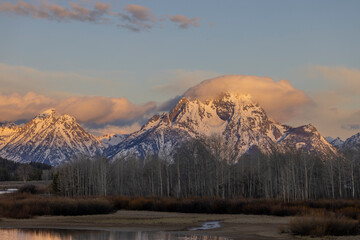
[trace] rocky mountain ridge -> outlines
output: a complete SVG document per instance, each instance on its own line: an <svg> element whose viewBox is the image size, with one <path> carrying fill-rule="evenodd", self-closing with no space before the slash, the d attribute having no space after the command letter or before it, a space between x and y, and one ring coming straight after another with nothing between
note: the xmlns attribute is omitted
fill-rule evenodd
<svg viewBox="0 0 360 240"><path fill-rule="evenodd" d="M164 158L171 158L178 146L193 138L199 138L215 136L219 136L233 153L235 163L243 154L251 154L255 151L268 154L275 150L283 152L297 150L312 154L316 154L323 158L329 158L338 155L337 149L321 136L314 126L310 124L298 127L293 127L279 123L269 117L264 110L257 103L253 101L250 95L241 95L227 92L218 96L204 100L194 99L184 96L171 111L160 115L156 114L136 132L126 135L111 134L99 137L95 137L80 126L76 119L68 115L61 115L54 109L50 109L40 114L23 126L17 126L13 124L6 124L0 125L0 156L17 162L29 162L33 161L56 165L60 164L75 155L83 154L90 157L100 155L113 159L123 156L135 155L142 158L149 154L156 154ZM360 143L360 133L359 136L345 142L356 144Z"/></svg>
<svg viewBox="0 0 360 240"><path fill-rule="evenodd" d="M143 157L145 153L165 153L170 156L174 151L175 147L181 145L184 139L207 137L214 135L219 135L226 144L235 152L233 161L236 162L238 158L244 154L250 154L255 150L263 153L268 154L275 150L284 152L289 150L293 151L298 150L313 154L317 154L322 157L331 157L337 154L337 150L322 137L315 127L310 124L296 128L281 124L268 117L264 110L247 95L240 95L227 92L214 98L203 101L186 97L182 98L174 108L169 113L164 113L162 116L156 115L149 120L140 130L132 134L118 145L111 147L105 151L110 157L116 158L130 153Z"/></svg>

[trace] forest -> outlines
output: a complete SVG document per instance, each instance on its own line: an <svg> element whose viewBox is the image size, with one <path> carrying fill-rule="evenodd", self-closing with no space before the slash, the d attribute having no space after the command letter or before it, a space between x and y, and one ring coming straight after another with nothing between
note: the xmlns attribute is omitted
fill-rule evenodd
<svg viewBox="0 0 360 240"><path fill-rule="evenodd" d="M50 176L50 171L52 167L48 165L40 163L19 163L12 161L4 159L0 157L0 181L26 181L41 180L45 178L44 173L45 175L47 171Z"/></svg>
<svg viewBox="0 0 360 240"><path fill-rule="evenodd" d="M134 196L143 196L187 198L192 197L248 198L277 199L285 201L302 200L360 198L360 192L360 168L359 153L348 151L340 154L335 158L324 159L317 156L298 152L290 152L282 153L274 151L269 156L260 153L244 156L234 162L233 151L218 137L214 136L204 139L192 140L178 148L171 159L165 158L160 155L147 155L144 160L131 155L110 161L102 156L92 159L82 156L78 156L67 163L56 168L53 177L53 190L64 197L83 196L106 196L111 195Z"/></svg>

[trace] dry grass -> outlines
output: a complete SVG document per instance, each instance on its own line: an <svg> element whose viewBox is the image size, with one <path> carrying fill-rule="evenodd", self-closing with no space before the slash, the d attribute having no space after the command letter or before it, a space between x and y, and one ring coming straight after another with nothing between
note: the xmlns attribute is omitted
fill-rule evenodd
<svg viewBox="0 0 360 240"><path fill-rule="evenodd" d="M105 199L89 198L91 199L74 199L59 197L51 197L28 194L29 193L16 193L6 198L2 197L0 200L0 216L11 218L30 218L34 216L51 215L56 215L71 216L78 215L101 214L112 213L114 209L110 202Z"/></svg>
<svg viewBox="0 0 360 240"><path fill-rule="evenodd" d="M245 199L241 198L233 199L225 199L210 197L198 198L200 197L181 199L183 198L149 197L129 197L119 196L99 197L77 198L68 198L51 195L42 195L30 194L32 187L27 187L23 193L17 193L0 196L0 217L21 218L30 218L34 216L55 215L73 216L78 215L105 214L121 210L143 210L165 212L198 213L217 214L244 214L267 215L279 216L316 215L327 213L332 213L339 219L351 219L356 220L360 219L360 205L358 201L352 200L331 200L303 201L283 202L280 200L272 199L268 200L264 199Z"/></svg>
<svg viewBox="0 0 360 240"><path fill-rule="evenodd" d="M337 236L356 235L360 233L359 221L351 219L331 213L324 214L316 214L308 216L297 217L290 222L289 227L290 232L295 235L309 236L318 237L326 236L330 235Z"/></svg>

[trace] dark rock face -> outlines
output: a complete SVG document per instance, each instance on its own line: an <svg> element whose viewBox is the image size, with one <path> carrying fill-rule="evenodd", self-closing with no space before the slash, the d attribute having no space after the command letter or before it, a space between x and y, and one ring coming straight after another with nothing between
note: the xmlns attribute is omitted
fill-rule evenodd
<svg viewBox="0 0 360 240"><path fill-rule="evenodd" d="M216 110L217 115L223 120L225 121L230 119L234 112L234 107L235 107L234 103L228 100L226 100L226 97L229 97L229 94L225 94L225 95L214 100L214 104L213 104Z"/></svg>

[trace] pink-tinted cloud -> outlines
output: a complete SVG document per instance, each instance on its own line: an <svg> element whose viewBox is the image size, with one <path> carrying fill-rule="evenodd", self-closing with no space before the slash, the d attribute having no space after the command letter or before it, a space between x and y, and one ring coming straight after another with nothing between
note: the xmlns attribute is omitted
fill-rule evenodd
<svg viewBox="0 0 360 240"><path fill-rule="evenodd" d="M155 21L156 18L155 17L151 9L147 7L141 6L142 5L129 4L123 9L130 15L130 19L132 19L136 21Z"/></svg>
<svg viewBox="0 0 360 240"><path fill-rule="evenodd" d="M60 4L53 3L48 0L43 0L38 4L34 4L28 3L22 0L19 0L14 3L6 2L0 3L0 12L5 12L37 19L42 19L58 21L75 21L99 23L114 23L118 22L116 25L121 28L125 28L131 31L137 32L151 29L158 24L158 22L167 18L162 17L156 17L152 10L147 7L135 4L129 4L124 7L123 11L117 12L113 11L110 3L105 3L97 1L90 1L70 2L68 7ZM192 26L197 27L199 26L199 17L189 18L182 15L176 15L168 18L171 22L177 23L179 27L184 29Z"/></svg>
<svg viewBox="0 0 360 240"><path fill-rule="evenodd" d="M199 27L200 25L199 20L201 19L198 17L189 18L183 15L174 15L176 16L172 16L168 17L171 22L174 22L178 24L179 28L186 29L192 26L195 27Z"/></svg>
<svg viewBox="0 0 360 240"><path fill-rule="evenodd" d="M57 103L52 99L32 92L28 92L28 93L24 95L20 95L15 93L6 95L0 93L0 121L14 121L24 119L29 119L35 116L39 112L52 106Z"/></svg>
<svg viewBox="0 0 360 240"><path fill-rule="evenodd" d="M311 91L311 96L317 106L311 114L312 120L325 135L330 135L334 137L341 137L345 139L359 131L360 121L360 69L349 68L342 66L312 66L302 70L302 74L306 73L306 75L300 75L301 77L311 79L312 84L320 86L320 89Z"/></svg>
<svg viewBox="0 0 360 240"><path fill-rule="evenodd" d="M89 131L93 134L97 136L102 136L106 134L129 134L134 132L140 129L141 127L141 125L137 122L135 122L129 125L120 126L112 125L105 125L104 127L95 129L89 129Z"/></svg>
<svg viewBox="0 0 360 240"><path fill-rule="evenodd" d="M127 73L123 71L113 71L99 72L95 71L85 72L67 72L45 71L25 66L7 65L9 64L0 63L0 91L4 94L14 93L15 92L23 95L29 92L46 93L54 98L55 94L59 98L64 98L70 96L83 94L90 95L117 94L118 94L118 88L123 88L123 84L117 80L125 77ZM88 88L83 88L85 84Z"/></svg>
<svg viewBox="0 0 360 240"><path fill-rule="evenodd" d="M239 94L250 94L269 114L272 117L279 121L287 121L299 115L303 110L312 105L312 101L304 92L297 89L292 86L288 80L281 80L276 82L272 79L267 77L263 77L239 75L227 75L203 81L196 86L189 89L184 95L188 97L198 98L204 100L211 97L215 97L224 92L231 92Z"/></svg>
<svg viewBox="0 0 360 240"><path fill-rule="evenodd" d="M72 97L64 100L59 103L57 108L62 112L67 113L76 117L79 121L89 123L102 124L111 123L117 121L130 121L137 118L141 117L151 110L155 109L156 105L154 102L149 102L143 105L135 105L125 98L110 98L99 96L94 97Z"/></svg>
<svg viewBox="0 0 360 240"><path fill-rule="evenodd" d="M125 13L120 12L119 14L120 16L123 21L123 23L118 24L118 27L126 28L132 31L138 32L138 31L151 29L157 21L157 19L150 8L139 5L132 4L128 4L124 9Z"/></svg>
<svg viewBox="0 0 360 240"><path fill-rule="evenodd" d="M348 94L360 94L360 69L355 69L343 67L316 66L309 68L309 73L312 78L321 78L328 83L327 86L329 85L336 89L339 93Z"/></svg>
<svg viewBox="0 0 360 240"><path fill-rule="evenodd" d="M19 15L31 17L38 19L43 19L61 21L67 21L71 20L82 21L94 22L98 23L103 22L107 22L111 7L110 4L101 3L97 2L92 6L90 8L81 6L79 3L71 2L69 8L64 7L57 4L53 4L46 0L43 0L39 5L31 4L20 0L13 4L6 2L0 4L0 11L5 12L13 13Z"/></svg>
<svg viewBox="0 0 360 240"><path fill-rule="evenodd" d="M142 105L135 105L125 98L110 98L98 96L84 97L72 97L60 100L55 100L45 96L31 92L24 95L14 94L5 95L0 93L0 121L14 121L22 119L31 119L39 113L51 107L55 107L59 112L69 114L73 116L81 122L96 125L109 124L120 121L126 122L130 122L137 118L141 118L146 114L156 108L156 104L152 101Z"/></svg>
<svg viewBox="0 0 360 240"><path fill-rule="evenodd" d="M174 95L179 95L183 94L186 90L195 85L206 79L221 75L217 72L213 71L206 71L198 70L190 71L182 69L178 69L176 70L168 71L164 72L164 75L159 77L165 79L169 79L166 84L156 85L152 87L153 90L164 95L165 94L169 94L169 97L174 97Z"/></svg>

